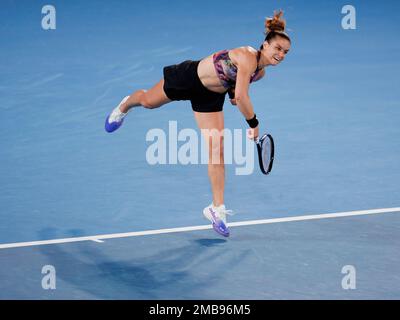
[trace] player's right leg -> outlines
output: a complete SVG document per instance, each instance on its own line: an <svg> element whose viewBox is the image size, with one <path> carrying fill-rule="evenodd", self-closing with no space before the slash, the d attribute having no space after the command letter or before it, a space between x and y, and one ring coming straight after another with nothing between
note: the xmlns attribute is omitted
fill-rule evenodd
<svg viewBox="0 0 400 320"><path fill-rule="evenodd" d="M138 90L131 94L127 100L122 104L120 108L121 112L126 113L133 107L140 106L151 109L160 107L161 106L172 101L167 96L163 89L164 83L164 79L162 79L154 86L148 90Z"/></svg>
<svg viewBox="0 0 400 320"><path fill-rule="evenodd" d="M154 86L148 90L141 89L136 91L129 96L126 96L112 112L107 118L105 124L105 130L108 132L112 132L118 129L122 125L124 117L125 117L130 109L134 107L141 106L146 108L151 109L157 108L163 105L172 101L166 95L163 88L164 84L164 79L162 79Z"/></svg>

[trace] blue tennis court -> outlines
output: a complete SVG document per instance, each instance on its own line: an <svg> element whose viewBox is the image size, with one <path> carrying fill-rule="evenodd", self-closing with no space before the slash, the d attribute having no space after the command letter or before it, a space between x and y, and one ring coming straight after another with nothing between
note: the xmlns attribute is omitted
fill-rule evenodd
<svg viewBox="0 0 400 320"><path fill-rule="evenodd" d="M352 1L357 17L356 29L342 29L343 8L348 2L250 1L246 2L212 1L117 1L52 1L57 17L56 30L44 30L41 26L43 1L5 1L0 3L0 177L0 299L400 299L400 293L400 164L400 95L397 83L400 66L399 24L396 14L400 9L399 2ZM232 225L230 238L223 238L212 230L202 215L202 209L212 201L206 164L149 164L146 154L151 143L145 139L150 130L160 129L168 134L171 121L176 122L178 130L198 128L188 102L174 102L155 110L136 108L129 114L123 127L113 134L104 132L104 119L124 96L142 88L148 88L161 79L163 66L191 59L200 59L218 50L246 45L257 48L263 42L263 19L279 8L284 10L293 46L281 66L266 69L266 77L251 87L250 95L262 129L273 134L276 146L274 168L269 176L263 176L256 166L251 174L238 176L236 164L226 164L225 205L236 214L227 220ZM245 130L246 124L240 112L226 100L224 106L225 128ZM54 266L56 289L43 289L43 266Z"/></svg>

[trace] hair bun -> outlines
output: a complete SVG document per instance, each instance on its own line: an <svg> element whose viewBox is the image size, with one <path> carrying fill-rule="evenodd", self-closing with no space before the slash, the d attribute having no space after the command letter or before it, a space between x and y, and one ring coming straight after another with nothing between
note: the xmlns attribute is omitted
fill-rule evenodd
<svg viewBox="0 0 400 320"><path fill-rule="evenodd" d="M282 9L277 12L274 12L274 14L273 18L269 17L265 19L265 34L266 34L273 31L278 32L284 32L285 30L286 23L284 19L282 19L283 13Z"/></svg>

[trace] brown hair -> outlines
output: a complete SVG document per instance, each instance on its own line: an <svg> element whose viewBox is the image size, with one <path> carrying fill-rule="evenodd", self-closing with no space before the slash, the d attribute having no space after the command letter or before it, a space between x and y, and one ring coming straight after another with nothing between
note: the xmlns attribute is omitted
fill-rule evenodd
<svg viewBox="0 0 400 320"><path fill-rule="evenodd" d="M285 32L286 25L286 21L282 18L283 14L282 10L277 11L279 12L274 12L274 16L273 17L269 17L265 19L265 31L264 33L266 36L264 41L268 42L276 37L280 36L286 39L290 42L291 42L289 35Z"/></svg>

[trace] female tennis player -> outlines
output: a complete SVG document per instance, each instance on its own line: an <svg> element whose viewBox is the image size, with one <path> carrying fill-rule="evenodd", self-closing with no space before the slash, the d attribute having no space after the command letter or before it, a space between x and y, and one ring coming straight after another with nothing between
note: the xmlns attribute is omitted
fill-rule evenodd
<svg viewBox="0 0 400 320"><path fill-rule="evenodd" d="M106 119L105 128L107 132L112 132L118 129L131 108L140 106L151 109L157 108L172 101L181 100L190 100L196 121L203 134L212 130L221 132L224 128L223 106L226 93L228 93L232 104L237 106L249 125L248 138L255 139L259 136L258 121L248 93L250 83L260 80L265 74L265 67L270 66L275 66L283 61L290 48L291 42L289 37L285 30L286 21L282 19L283 12L279 11L271 18L265 18L265 38L259 50L253 48L249 46L219 51L197 61L188 60L179 64L163 67L163 78L155 86L148 90L139 90L130 95L125 97ZM212 136L205 136L209 149L208 175L210 180L213 198L212 203L203 210L204 216L212 222L213 227L217 232L225 237L229 236L229 230L227 226L226 217L231 211L226 209L224 203L224 175L223 136L219 139L218 143L212 143ZM218 163L212 162L217 152Z"/></svg>

